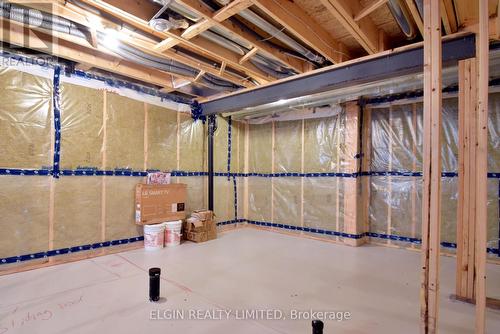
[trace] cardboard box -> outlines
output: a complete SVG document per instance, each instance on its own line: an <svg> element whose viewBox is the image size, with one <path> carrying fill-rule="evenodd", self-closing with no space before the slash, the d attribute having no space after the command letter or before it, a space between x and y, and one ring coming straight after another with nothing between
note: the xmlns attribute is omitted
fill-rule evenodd
<svg viewBox="0 0 500 334"><path fill-rule="evenodd" d="M185 227L186 232L204 232L205 230L205 224L204 222L197 219L198 218L191 217L189 218L188 218L186 222Z"/></svg>
<svg viewBox="0 0 500 334"><path fill-rule="evenodd" d="M188 218L184 226L184 232L185 239L192 241L197 243L215 239L217 238L217 228L215 220L213 218L213 212L208 210L200 210L192 213L190 218Z"/></svg>
<svg viewBox="0 0 500 334"><path fill-rule="evenodd" d="M154 185L142 184L136 184L135 209L135 220L136 224L141 225L161 223L165 221L182 220L186 218L185 208L185 204L187 197L187 184Z"/></svg>
<svg viewBox="0 0 500 334"><path fill-rule="evenodd" d="M209 210L195 210L191 215L191 217L197 218L202 221L213 220L213 212Z"/></svg>
<svg viewBox="0 0 500 334"><path fill-rule="evenodd" d="M207 241L207 233L205 232L188 232L187 235L187 240L192 241L198 243Z"/></svg>

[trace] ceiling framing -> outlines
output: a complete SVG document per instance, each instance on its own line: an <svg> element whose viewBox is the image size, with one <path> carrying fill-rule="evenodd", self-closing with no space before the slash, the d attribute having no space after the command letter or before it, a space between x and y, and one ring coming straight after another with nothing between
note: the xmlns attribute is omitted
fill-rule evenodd
<svg viewBox="0 0 500 334"><path fill-rule="evenodd" d="M154 85L167 92L189 94L194 98L204 101L231 93L222 89L217 93L209 96L197 95L182 87L190 86L209 87L203 77L207 75L238 86L242 89L253 89L261 85L268 85L282 78L278 72L267 70L268 67L281 69L301 75L319 68L420 41L422 32L422 20L415 0L321 0L313 3L301 0L174 0L177 4L196 16L196 21L188 20L189 26L161 31L154 30L148 22L162 7L150 0L119 1L115 0L15 0L7 2L15 3L41 10L48 4L52 5L51 13L85 26L91 32L87 40L54 31L50 32L38 27L22 28L23 24L2 18L0 39L4 42L24 46L27 36L35 36L45 43L50 43L53 55L78 63L77 68L88 70L95 68L128 77ZM146 66L121 57L98 43L98 34L103 29L112 29L120 32L121 42L152 56L186 65L199 71L192 76L170 72ZM442 17L443 35L453 34L464 30L473 31L477 25L477 14L467 0L440 0ZM313 62L277 36L251 25L240 16L243 10L259 15L297 45L300 49L323 58L326 62ZM387 11L396 1L407 14L407 19L417 34L407 41L394 16L388 18ZM498 40L498 0L489 0L490 37ZM208 38L205 32L221 32L230 41L239 43L235 49ZM265 61L263 66L259 65L258 59Z"/></svg>

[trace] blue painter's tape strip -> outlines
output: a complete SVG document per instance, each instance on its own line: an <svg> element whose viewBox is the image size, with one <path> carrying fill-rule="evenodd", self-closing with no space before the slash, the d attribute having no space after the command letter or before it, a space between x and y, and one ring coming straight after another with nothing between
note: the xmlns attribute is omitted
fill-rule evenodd
<svg viewBox="0 0 500 334"><path fill-rule="evenodd" d="M238 213L238 198L237 185L237 181L235 176L232 176L233 180L234 198L234 215L235 219L237 219Z"/></svg>
<svg viewBox="0 0 500 334"><path fill-rule="evenodd" d="M60 163L61 133L61 114L60 91L60 83L61 67L57 65L54 69L53 86L53 94L54 128L54 144L53 167L53 177L57 178L59 177Z"/></svg>
<svg viewBox="0 0 500 334"><path fill-rule="evenodd" d="M41 169L37 170L29 169L0 169L0 175L8 175L29 176L45 176L52 175L52 171L48 169Z"/></svg>
<svg viewBox="0 0 500 334"><path fill-rule="evenodd" d="M497 253L500 258L500 181L499 179L498 190L498 244Z"/></svg>
<svg viewBox="0 0 500 334"><path fill-rule="evenodd" d="M414 177L422 177L422 172L392 171L373 171L371 172L349 173L336 173L332 172L312 173L298 173L294 172L280 173L242 173L220 172L215 172L213 176L226 177L229 179L232 177L257 177L272 178L295 177L320 178L323 177L328 178L332 177L337 178L355 178L363 176L391 176ZM105 170L100 170L93 168L85 168L83 169L68 170L66 169L57 171L57 176L122 176L143 177L152 171L136 171L127 169ZM0 175L54 175L55 171L48 169L8 169L4 168L0 170ZM170 172L172 176L184 177L193 176L208 176L208 172L186 171L179 171L175 170ZM457 177L459 173L453 172L443 172L441 177ZM500 173L488 173L488 178L493 179L500 179Z"/></svg>
<svg viewBox="0 0 500 334"><path fill-rule="evenodd" d="M412 243L417 244L421 244L421 239L417 238L404 236L383 234L379 233L370 232L359 234L351 234L337 231L327 230L309 227L304 227L287 225L268 222L256 221L250 220L246 220L247 223L258 226L272 227L285 229L298 231L302 231L311 233L329 235L336 236L353 239L360 239L366 236L368 237L389 240ZM456 243L446 242L442 242L441 246L445 248L456 249L457 247ZM499 249L491 248L487 248L487 252L491 254L498 254L500 253Z"/></svg>
<svg viewBox="0 0 500 334"><path fill-rule="evenodd" d="M244 219L235 219L233 220L232 220L220 222L217 223L217 226L222 226L235 224L239 223L243 223L247 221Z"/></svg>
<svg viewBox="0 0 500 334"><path fill-rule="evenodd" d="M0 258L0 265L5 264L17 263L31 260L51 257L61 255L80 252L85 251L108 247L116 245L122 245L141 241L145 240L143 236L134 237L125 239L109 241L101 242L97 243L58 249L49 251L17 256L4 258Z"/></svg>

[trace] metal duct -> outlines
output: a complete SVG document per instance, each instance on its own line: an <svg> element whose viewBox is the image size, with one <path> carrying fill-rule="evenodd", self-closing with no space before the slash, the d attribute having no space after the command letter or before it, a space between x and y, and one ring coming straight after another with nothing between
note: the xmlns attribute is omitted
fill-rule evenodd
<svg viewBox="0 0 500 334"><path fill-rule="evenodd" d="M400 1L402 0L388 0L388 6L391 12L399 26L401 30L405 35L407 39L413 39L416 35L416 30L412 19L410 19L410 14L409 14L405 4Z"/></svg>
<svg viewBox="0 0 500 334"><path fill-rule="evenodd" d="M323 57L312 52L290 37L272 24L268 22L264 19L259 16L249 9L244 9L237 14L255 25L261 29L265 31L275 38L279 40L288 46L295 51L304 56L311 61L322 64L325 60ZM215 0L221 5L226 5L229 1L221 0Z"/></svg>
<svg viewBox="0 0 500 334"><path fill-rule="evenodd" d="M91 34L86 27L80 26L69 20L36 10L8 3L0 2L0 16L24 24L28 24L42 28L51 31L57 31L85 39ZM151 55L138 49L120 42L116 48L109 49L115 53L126 59L139 64L156 68L171 73L189 77L196 77L201 71L173 60L169 60ZM200 78L200 82L208 87L221 91L226 90L233 91L241 87L225 80L216 78L214 76L205 74ZM105 48L110 48L103 41L106 33L98 32L98 39L99 45Z"/></svg>
<svg viewBox="0 0 500 334"><path fill-rule="evenodd" d="M0 2L0 16L1 16L7 19L52 31L55 31L86 39L89 35L89 33L76 24L68 20L42 12L41 11L4 2Z"/></svg>

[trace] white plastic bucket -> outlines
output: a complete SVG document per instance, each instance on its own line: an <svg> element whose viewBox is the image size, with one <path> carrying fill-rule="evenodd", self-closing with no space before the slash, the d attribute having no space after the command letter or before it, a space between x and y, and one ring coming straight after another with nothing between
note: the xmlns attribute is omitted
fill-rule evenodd
<svg viewBox="0 0 500 334"><path fill-rule="evenodd" d="M179 220L177 221L173 221L162 223L165 227L165 246L168 247L172 247L176 246L180 244L181 236L182 222L183 221Z"/></svg>
<svg viewBox="0 0 500 334"><path fill-rule="evenodd" d="M164 247L164 235L165 226L162 224L157 224L155 225L144 225L144 246L146 250L158 250Z"/></svg>

